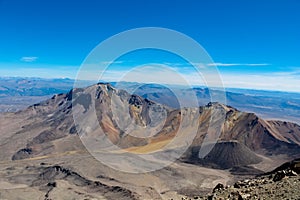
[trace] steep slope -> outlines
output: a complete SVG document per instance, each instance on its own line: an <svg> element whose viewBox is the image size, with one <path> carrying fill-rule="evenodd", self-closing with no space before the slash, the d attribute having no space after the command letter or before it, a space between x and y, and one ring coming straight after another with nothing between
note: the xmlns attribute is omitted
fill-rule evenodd
<svg viewBox="0 0 300 200"><path fill-rule="evenodd" d="M243 144L236 141L229 141L225 142L221 141L217 143L216 144L210 152L204 158L200 160L203 165L211 167L218 167L224 169L233 168L231 167L240 166L246 166L252 164L258 163L262 161L262 159L253 152L247 147Z"/></svg>
<svg viewBox="0 0 300 200"><path fill-rule="evenodd" d="M15 119L14 130L5 129L8 125L2 128L3 137L0 141L1 147L9 150L1 155L1 160L30 158L38 156L61 154L65 152L86 152L78 136L82 134L74 122L73 113L88 113L91 109L91 105L94 105L99 126L95 126L91 134L105 134L113 144L129 152L144 153L158 151L174 139L180 126L183 113L193 112L193 109L187 109L175 110L148 100L136 95L132 95L123 90L117 90L109 84L100 83L84 89L74 89L66 94L59 94L46 101L34 105L23 111L3 116L2 119ZM191 119L188 123L199 126L196 136L189 148L181 160L192 163L201 163L208 161L222 168L226 168L234 166L240 166L257 163L259 160L255 153L267 156L284 154L289 158L297 156L300 152L299 145L300 127L294 123L275 121L268 121L258 118L255 114L241 112L231 107L216 103L211 103L198 109L199 115L197 119ZM209 155L211 159L204 158L204 161L198 156L209 126L216 127L223 127L218 141L236 141L227 143L219 142ZM247 155L253 158L246 162L239 155ZM187 134L190 130L183 125L183 129ZM182 146L173 146L175 151ZM227 160L226 165L218 160ZM151 127L147 132L143 127ZM221 152L224 147L227 153ZM221 120L223 113L225 121ZM180 139L185 139L183 134ZM228 159L229 153L232 159ZM218 116L212 119L213 115Z"/></svg>
<svg viewBox="0 0 300 200"><path fill-rule="evenodd" d="M267 119L275 119L291 121L300 124L300 100L299 93L295 93L272 91L255 90L226 88L226 92L225 92L227 104L246 112L255 112L259 117ZM201 88L195 88L171 87L172 91L163 85L139 83L121 82L112 84L118 88L127 89L133 93L150 99L154 101L174 108L178 108L180 107L174 94L178 95L182 100L183 106L191 107L191 99L196 95L198 99L199 105L203 106L210 102L212 96L224 95L223 91L215 89Z"/></svg>
<svg viewBox="0 0 300 200"><path fill-rule="evenodd" d="M234 166L242 166L247 164L247 162L243 162L249 155L251 159L249 160L248 164L256 164L260 159L254 159L253 152L254 153L269 157L272 156L274 160L278 155L286 155L285 159L296 158L300 152L300 148L298 144L299 140L298 140L300 132L299 125L287 122L273 121L266 121L258 117L253 113L247 113L241 112L231 107L216 103L211 103L204 107L200 107L199 131L193 143L182 159L183 161L191 163L207 163L204 161L209 160L210 166L221 168L226 168ZM199 155L200 149L202 148L201 144L203 143L206 132L207 134L208 125L212 124L215 127L214 122L210 122L210 116L215 110L219 110L219 113L225 114L225 120L221 122L222 129L218 141L225 141L229 142L234 140L235 142L230 151L232 155L235 159L228 160L228 155L217 148L221 143L217 143L216 148L210 152L210 159L205 158L201 159ZM226 149L231 146L227 143L229 146L223 147ZM251 150L251 157L248 150ZM227 161L229 163L223 163L223 161Z"/></svg>

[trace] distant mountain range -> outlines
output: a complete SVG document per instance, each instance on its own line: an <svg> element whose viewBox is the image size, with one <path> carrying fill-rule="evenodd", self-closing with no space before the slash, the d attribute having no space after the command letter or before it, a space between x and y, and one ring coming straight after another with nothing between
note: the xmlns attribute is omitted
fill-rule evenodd
<svg viewBox="0 0 300 200"><path fill-rule="evenodd" d="M72 89L75 80L69 79L51 79L35 78L13 77L0 77L0 112L12 112L20 110L25 108L33 104L44 100L49 98L55 94L65 93ZM91 83L83 80L83 86L87 86Z"/></svg>
<svg viewBox="0 0 300 200"><path fill-rule="evenodd" d="M300 93L295 93L272 91L268 91L245 89L226 88L226 104L235 107L242 111L255 113L259 116L266 119L276 119L290 121L300 124ZM69 79L53 79L31 78L20 78L8 77L6 78L0 78L0 112L15 111L26 108L28 106L46 99L55 94L68 92L73 86L75 80ZM124 89L133 93L168 106L175 108L179 107L179 103L173 92L164 86L155 84L146 84L127 82L118 82L120 83L111 82L112 85L119 89ZM211 95L217 95L222 92L217 89L212 89L210 90L204 87L196 87L192 89L177 86L177 94L182 94L180 98L184 99L184 106L189 107L191 102L190 100L192 95L196 94L200 106L204 106L211 101ZM92 81L80 81L82 87L92 84Z"/></svg>
<svg viewBox="0 0 300 200"><path fill-rule="evenodd" d="M255 113L259 116L266 119L276 119L296 122L296 123L300 124L300 93L293 93L273 91L250 90L246 89L226 89L225 92L226 100L226 104L234 107L242 111ZM118 88L132 91L133 93L174 108L179 108L179 103L176 96L171 90L164 86L155 84L145 84L135 83L122 82L118 83L111 83ZM217 89L210 89L203 87L194 87L193 89L180 87L172 87L183 101L183 106L190 107L192 102L191 101L193 94L197 96L199 105L203 106L211 101L211 96L218 96L223 95L222 91Z"/></svg>

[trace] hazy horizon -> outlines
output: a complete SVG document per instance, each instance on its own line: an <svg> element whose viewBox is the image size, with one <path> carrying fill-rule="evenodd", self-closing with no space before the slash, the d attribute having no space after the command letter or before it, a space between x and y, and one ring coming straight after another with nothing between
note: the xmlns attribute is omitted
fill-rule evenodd
<svg viewBox="0 0 300 200"><path fill-rule="evenodd" d="M215 89L236 90L250 90L266 92L272 92L291 93L300 94L300 91L287 90L273 89L254 88L248 87L250 88L242 87L223 87L225 88L218 87L214 87L216 88L211 87L211 89ZM51 78L47 77L37 77L31 76L33 77L19 76L0 76L0 80L1 78L4 79L34 79L59 80L66 80L75 81L75 79L67 77L64 78L56 77ZM94 80L80 80L78 81L87 82L86 84L83 84L83 87L87 86L101 82L106 83L112 83L117 81L112 81L98 80L100 81ZM131 83L146 84L158 84L160 83L151 82L147 82L129 81L120 81L123 82ZM207 86L205 85L190 85L193 87L198 88L196 87L203 88L207 88ZM178 85L176 86L182 87L188 87L185 85ZM175 86L177 85L175 84L165 84L167 85L171 85Z"/></svg>
<svg viewBox="0 0 300 200"><path fill-rule="evenodd" d="M100 2L94 1L69 3L57 1L49 1L37 2L32 0L12 2L13 1L0 1L0 24L3 29L0 34L1 49L0 72L1 76L20 76L48 78L68 78L75 79L82 63L89 54L99 43L112 36L126 30L143 27L162 27L181 32L201 44L210 56L213 62L207 63L207 67L217 66L225 88L240 88L300 92L300 62L297 57L300 50L300 17L297 12L300 5L299 1L280 2L256 1L231 2L211 1L190 1L183 3L178 0L171 2L146 2L134 1L130 3L120 2ZM170 66L182 74L192 82L198 82L199 78L192 73L191 64L198 65L202 63L188 63L174 54L146 49L123 55L116 60L102 60L98 66L112 62L110 69L106 71L107 81L115 81L132 67L157 65ZM161 69L157 70L141 71L140 75L135 73L135 78L141 75L149 79L155 78L163 73ZM100 75L91 71L91 76ZM130 81L140 81L131 77ZM176 80L169 80L169 82L176 83Z"/></svg>

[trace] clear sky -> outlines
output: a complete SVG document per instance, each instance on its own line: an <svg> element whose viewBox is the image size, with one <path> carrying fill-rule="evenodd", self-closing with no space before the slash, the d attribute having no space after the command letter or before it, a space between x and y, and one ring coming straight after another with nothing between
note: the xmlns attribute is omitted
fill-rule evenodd
<svg viewBox="0 0 300 200"><path fill-rule="evenodd" d="M162 27L176 30L193 38L205 48L219 68L223 80L226 87L236 87L260 89L269 89L300 92L300 1L296 0L172 0L112 0L84 1L42 0L0 0L0 76L65 77L74 78L80 65L91 50L102 41L115 34L129 29L143 27ZM136 60L137 63L146 63L146 60ZM118 67L125 67L131 63L128 62ZM149 61L150 62L159 62L159 60Z"/></svg>

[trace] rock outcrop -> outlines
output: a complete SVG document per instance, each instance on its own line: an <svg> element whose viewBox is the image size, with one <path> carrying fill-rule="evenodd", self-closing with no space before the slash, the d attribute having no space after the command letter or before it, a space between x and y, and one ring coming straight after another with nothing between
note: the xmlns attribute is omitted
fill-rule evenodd
<svg viewBox="0 0 300 200"><path fill-rule="evenodd" d="M213 189L212 193L205 196L199 196L193 198L195 199L207 199L205 200L214 199L227 199L232 200L236 199L240 200L257 199L300 199L300 185L299 166L300 160L297 159L290 162L285 163L276 169L272 171L256 177L256 178L238 181L232 185L225 185L219 184Z"/></svg>

